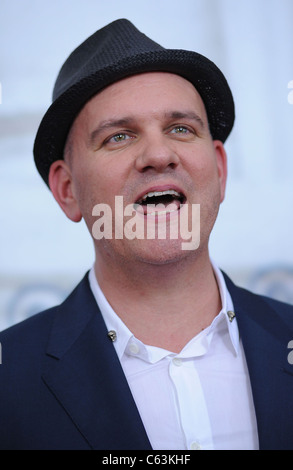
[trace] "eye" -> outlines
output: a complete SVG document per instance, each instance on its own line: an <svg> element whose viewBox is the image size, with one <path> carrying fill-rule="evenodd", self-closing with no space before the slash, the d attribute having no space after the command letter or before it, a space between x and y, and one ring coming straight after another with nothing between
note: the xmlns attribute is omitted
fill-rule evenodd
<svg viewBox="0 0 293 470"><path fill-rule="evenodd" d="M133 140L135 136L132 132L128 131L123 131L112 135L105 139L104 144L105 145L111 149L118 149L123 146L128 144Z"/></svg>
<svg viewBox="0 0 293 470"><path fill-rule="evenodd" d="M188 128L184 126L178 126L174 127L171 131L171 133L176 134L182 135L187 134L190 132Z"/></svg>
<svg viewBox="0 0 293 470"><path fill-rule="evenodd" d="M124 141L130 138L131 137L124 133L117 133L119 134L115 134L115 135L108 139L108 142L112 143L119 143Z"/></svg>
<svg viewBox="0 0 293 470"><path fill-rule="evenodd" d="M182 124L179 125L174 125L170 126L170 130L168 132L171 137L178 140L182 140L184 142L192 142L198 134L194 127L188 125Z"/></svg>

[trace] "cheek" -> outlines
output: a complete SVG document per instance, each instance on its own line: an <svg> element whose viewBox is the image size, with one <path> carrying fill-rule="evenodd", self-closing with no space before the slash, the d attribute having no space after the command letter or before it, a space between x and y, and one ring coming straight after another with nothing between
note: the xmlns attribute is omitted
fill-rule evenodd
<svg viewBox="0 0 293 470"><path fill-rule="evenodd" d="M193 157L189 167L189 174L193 181L194 192L193 203L199 203L201 206L201 214L203 225L208 227L212 226L216 217L223 198L222 195L222 187L218 169L217 160L213 152L200 152L200 158Z"/></svg>
<svg viewBox="0 0 293 470"><path fill-rule="evenodd" d="M208 189L210 187L219 184L219 175L216 158L208 152L200 152L200 156L193 154L189 160L189 173L192 177L194 181L196 188Z"/></svg>
<svg viewBox="0 0 293 470"><path fill-rule="evenodd" d="M87 218L91 217L93 207L98 204L107 204L113 207L115 200L115 195L121 194L121 188L124 180L122 171L117 169L117 164L110 165L109 162L104 162L101 160L98 165L94 160L91 165L81 165L74 175L76 197L79 203L81 211Z"/></svg>
<svg viewBox="0 0 293 470"><path fill-rule="evenodd" d="M103 203L114 204L116 194L117 195L124 195L126 190L133 175L133 166L134 156L125 153L118 154L114 156L107 155L106 157L101 156L98 162L93 166L89 175L92 187Z"/></svg>

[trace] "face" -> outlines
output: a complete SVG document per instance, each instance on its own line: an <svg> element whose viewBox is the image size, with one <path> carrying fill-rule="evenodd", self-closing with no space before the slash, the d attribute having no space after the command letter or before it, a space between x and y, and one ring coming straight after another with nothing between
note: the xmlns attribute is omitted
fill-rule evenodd
<svg viewBox="0 0 293 470"><path fill-rule="evenodd" d="M134 76L122 80L106 88L87 103L74 122L69 136L65 160L56 162L51 167L49 181L53 194L68 217L76 222L83 217L91 233L97 217L93 216L93 207L99 204L107 204L115 215L115 196L122 196L123 206L137 209L132 215L159 227L161 218L168 225L179 211L187 211L190 223L193 204L200 204L200 242L199 253L207 252L208 240L224 195L226 179L226 156L221 142L211 140L205 108L200 96L191 83L179 76L167 73L153 72ZM110 239L94 240L96 253L99 258L120 262L167 263L192 255L191 251L183 251L180 236L176 239L149 239L145 237L141 239L115 239L114 233ZM166 207L172 203L173 212L148 209L147 203L154 205L160 203Z"/></svg>

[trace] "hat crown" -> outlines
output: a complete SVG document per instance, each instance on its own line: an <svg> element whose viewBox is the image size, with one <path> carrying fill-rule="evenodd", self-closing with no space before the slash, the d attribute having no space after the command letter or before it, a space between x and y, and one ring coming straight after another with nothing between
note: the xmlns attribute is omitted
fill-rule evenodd
<svg viewBox="0 0 293 470"><path fill-rule="evenodd" d="M91 74L117 63L121 59L125 59L142 53L160 50L164 50L164 48L141 32L127 19L119 19L109 24L96 32L86 40L72 52L62 67L57 78L53 92L53 101L63 94L71 86L75 83L78 75L78 80L87 77Z"/></svg>

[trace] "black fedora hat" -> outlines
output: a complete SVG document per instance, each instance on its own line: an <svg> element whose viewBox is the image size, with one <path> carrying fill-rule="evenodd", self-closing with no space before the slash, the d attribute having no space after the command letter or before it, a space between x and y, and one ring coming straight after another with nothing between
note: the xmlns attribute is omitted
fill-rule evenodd
<svg viewBox="0 0 293 470"><path fill-rule="evenodd" d="M37 133L34 145L34 157L37 168L47 185L50 166L55 161L63 158L64 147L71 126L76 116L89 99L108 85L134 74L153 71L164 71L177 74L189 80L195 86L205 104L212 138L225 142L234 124L234 101L228 84L224 76L215 64L205 57L195 52L176 49L165 49L142 33L129 21L125 19L119 19L100 29L85 41L71 54L62 67L56 81L53 93L53 101L42 120Z"/></svg>

